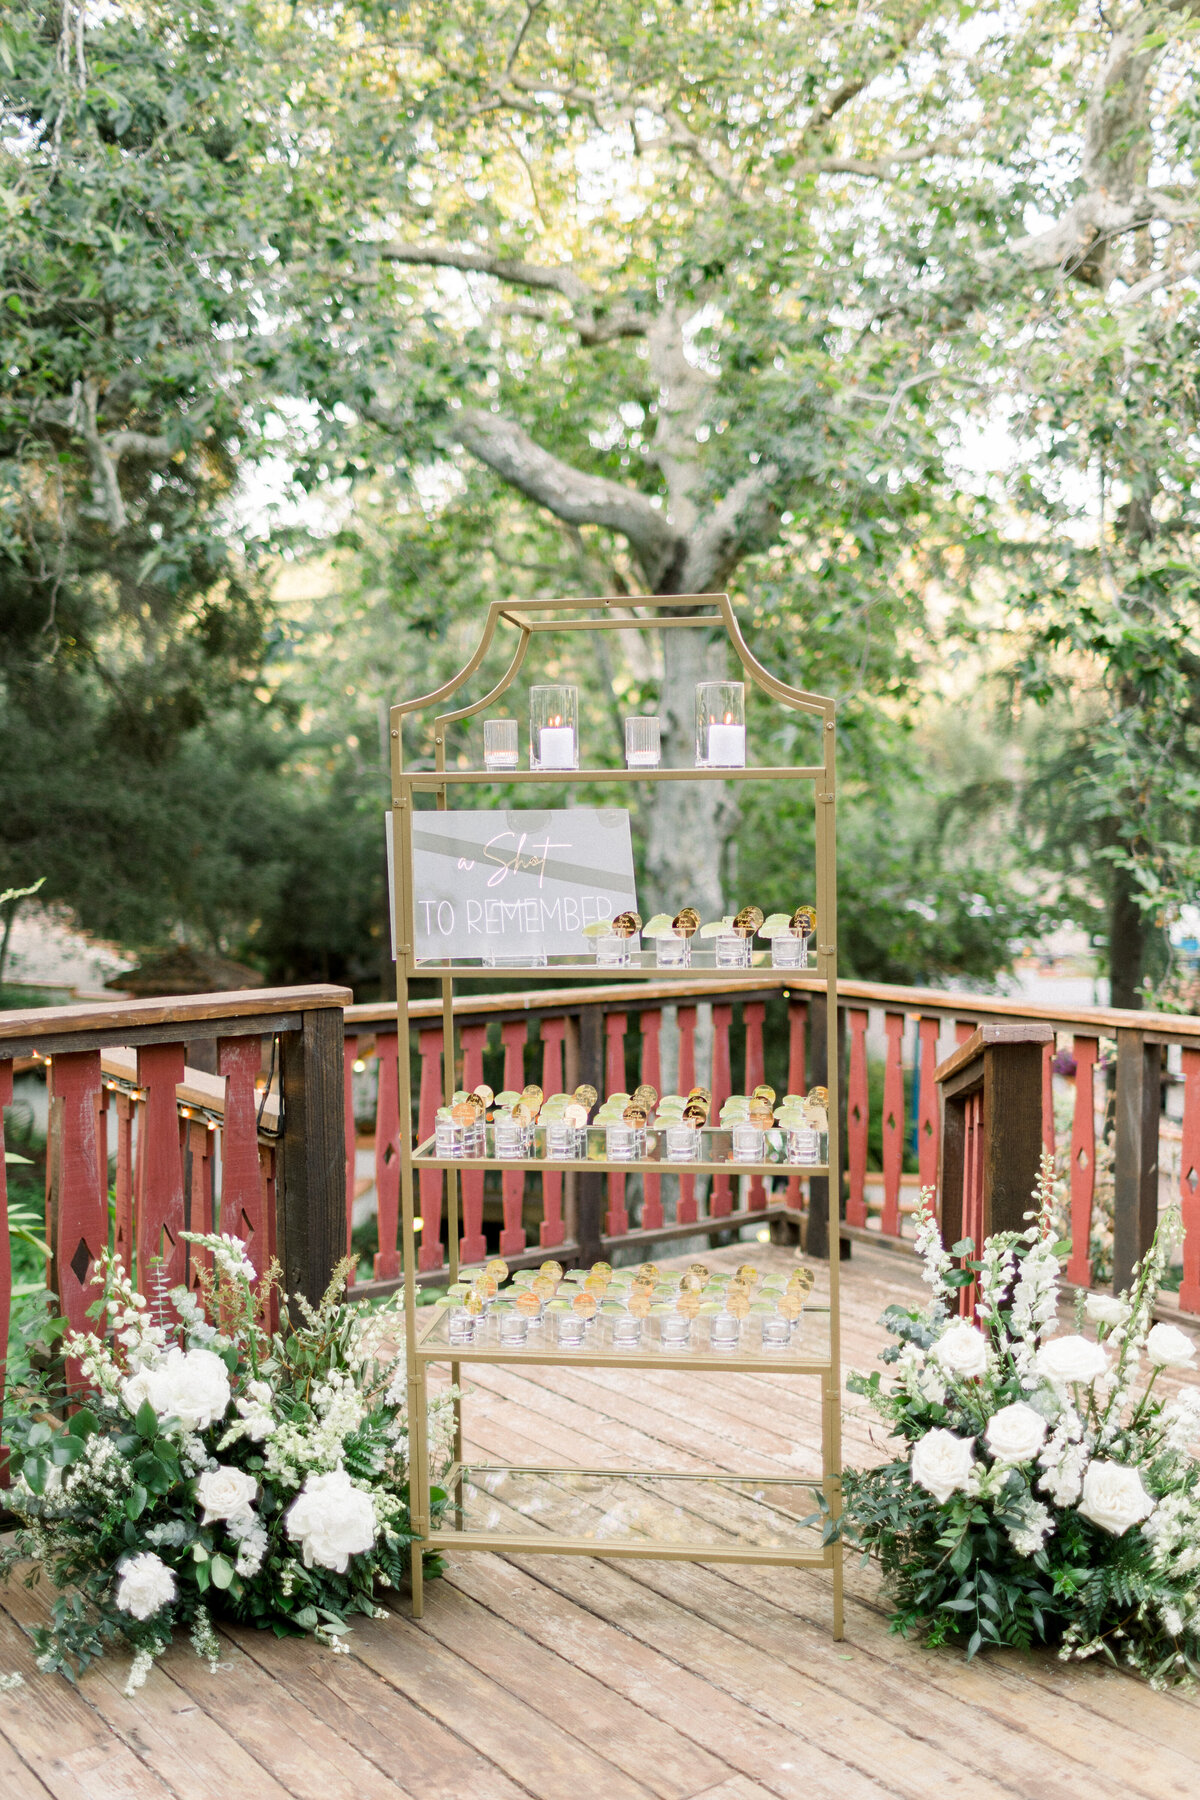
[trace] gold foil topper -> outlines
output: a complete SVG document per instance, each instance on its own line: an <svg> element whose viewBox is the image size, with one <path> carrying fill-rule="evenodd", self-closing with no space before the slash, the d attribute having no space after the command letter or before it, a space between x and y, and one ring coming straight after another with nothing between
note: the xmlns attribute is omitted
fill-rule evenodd
<svg viewBox="0 0 1200 1800"><path fill-rule="evenodd" d="M711 1090L702 1086L694 1086L689 1090L687 1100L692 1101L703 1102L706 1106L711 1103Z"/></svg>
<svg viewBox="0 0 1200 1800"><path fill-rule="evenodd" d="M806 1097L807 1101L820 1107L827 1109L829 1096L826 1086L814 1086Z"/></svg>
<svg viewBox="0 0 1200 1800"><path fill-rule="evenodd" d="M540 1109L544 1099L544 1091L538 1084L530 1083L523 1088L521 1096L523 1101L536 1111Z"/></svg>
<svg viewBox="0 0 1200 1800"><path fill-rule="evenodd" d="M602 1260L598 1260L591 1265L589 1273L593 1275L602 1275L607 1280L611 1280L613 1273L613 1269L611 1264Z"/></svg>
<svg viewBox="0 0 1200 1800"><path fill-rule="evenodd" d="M753 936L764 921L764 915L761 909L756 906L749 906L740 910L735 917L733 923L733 931L738 935L746 937Z"/></svg>
<svg viewBox="0 0 1200 1800"><path fill-rule="evenodd" d="M563 1109L562 1122L568 1128L574 1130L582 1129L587 1124L588 1116L588 1109L581 1102L571 1102Z"/></svg>
<svg viewBox="0 0 1200 1800"><path fill-rule="evenodd" d="M549 1277L556 1281L561 1281L563 1274L563 1268L561 1263L549 1258L539 1266L539 1275Z"/></svg>
<svg viewBox="0 0 1200 1800"><path fill-rule="evenodd" d="M740 1320L748 1315L751 1303L749 1296L745 1291L734 1287L728 1291L725 1301L725 1309L728 1314Z"/></svg>
<svg viewBox="0 0 1200 1800"><path fill-rule="evenodd" d="M590 1111L596 1105L598 1094L595 1087L587 1083L578 1085L574 1093L574 1099Z"/></svg>
<svg viewBox="0 0 1200 1800"><path fill-rule="evenodd" d="M602 1299L609 1284L609 1276L597 1273L591 1273L585 1278L584 1287L585 1291L595 1294Z"/></svg>
<svg viewBox="0 0 1200 1800"><path fill-rule="evenodd" d="M707 1122L708 1112L707 1106L701 1103L689 1103L682 1115L683 1122L698 1128Z"/></svg>
<svg viewBox="0 0 1200 1800"><path fill-rule="evenodd" d="M704 1285L704 1278L689 1272L682 1276L680 1284L681 1291L690 1292L700 1292Z"/></svg>
<svg viewBox="0 0 1200 1800"><path fill-rule="evenodd" d="M811 906L800 906L795 911L791 920L790 929L792 934L798 936L806 938L815 934L817 927L817 915L815 909Z"/></svg>
<svg viewBox="0 0 1200 1800"><path fill-rule="evenodd" d="M531 1284L532 1291L544 1302L553 1296L557 1287L557 1283L553 1277L543 1274L538 1274Z"/></svg>
<svg viewBox="0 0 1200 1800"><path fill-rule="evenodd" d="M679 1294L675 1303L675 1310L691 1319L697 1316L701 1303L699 1293L692 1291L684 1291Z"/></svg>
<svg viewBox="0 0 1200 1800"><path fill-rule="evenodd" d="M497 1257L489 1260L485 1265L484 1273L501 1283L509 1276L509 1266L505 1260Z"/></svg>
<svg viewBox="0 0 1200 1800"><path fill-rule="evenodd" d="M636 1289L630 1296L626 1304L626 1309L630 1316L637 1318L644 1318L648 1315L652 1303L650 1295L647 1291Z"/></svg>
<svg viewBox="0 0 1200 1800"><path fill-rule="evenodd" d="M811 1290L815 1284L815 1272L804 1265L791 1272L788 1281L788 1288L802 1288L806 1291Z"/></svg>
<svg viewBox="0 0 1200 1800"><path fill-rule="evenodd" d="M661 1277L661 1272L658 1266L650 1262L640 1265L637 1275L649 1278L656 1283Z"/></svg>
<svg viewBox="0 0 1200 1800"><path fill-rule="evenodd" d="M681 909L672 922L672 929L677 935L688 937L694 935L699 928L701 922L699 912L694 908L689 906Z"/></svg>
<svg viewBox="0 0 1200 1800"><path fill-rule="evenodd" d="M621 937L630 937L634 935L640 930L642 922L640 915L633 911L628 911L618 914L611 922L611 934Z"/></svg>
<svg viewBox="0 0 1200 1800"><path fill-rule="evenodd" d="M702 1281L707 1282L710 1272L709 1266L701 1262L696 1262L689 1266L687 1273L694 1276L699 1277Z"/></svg>
<svg viewBox="0 0 1200 1800"><path fill-rule="evenodd" d="M479 1293L472 1291L465 1299L463 1303L465 1308L473 1317L482 1314L484 1307L484 1300Z"/></svg>
<svg viewBox="0 0 1200 1800"><path fill-rule="evenodd" d="M635 1129L640 1129L646 1126L649 1116L647 1110L642 1106L632 1103L624 1108L622 1115L622 1120L624 1124Z"/></svg>
<svg viewBox="0 0 1200 1800"><path fill-rule="evenodd" d="M773 1107L776 1099L776 1091L770 1086L766 1084L760 1084L754 1088L751 1097L751 1101L760 1100Z"/></svg>
<svg viewBox="0 0 1200 1800"><path fill-rule="evenodd" d="M494 1100L494 1091L485 1083L479 1083L472 1091L473 1095L482 1101L485 1109L491 1106Z"/></svg>
<svg viewBox="0 0 1200 1800"><path fill-rule="evenodd" d="M645 1106L648 1110L652 1110L660 1097L654 1087L648 1084L640 1084L634 1091L632 1097L633 1103Z"/></svg>
<svg viewBox="0 0 1200 1800"><path fill-rule="evenodd" d="M520 1291L516 1298L514 1303L517 1310L528 1317L540 1315L542 1304L541 1298L533 1288L525 1288Z"/></svg>
<svg viewBox="0 0 1200 1800"><path fill-rule="evenodd" d="M475 1125L478 1115L474 1107L468 1102L461 1102L451 1107L451 1118L454 1124L467 1128L471 1128Z"/></svg>
<svg viewBox="0 0 1200 1800"><path fill-rule="evenodd" d="M782 1296L777 1303L776 1311L780 1316L792 1322L799 1318L803 1310L803 1298L797 1293L790 1293Z"/></svg>
<svg viewBox="0 0 1200 1800"><path fill-rule="evenodd" d="M751 1104L748 1115L748 1120L751 1125L763 1130L770 1129L774 1121L773 1111L770 1105L764 1102L760 1104Z"/></svg>
<svg viewBox="0 0 1200 1800"><path fill-rule="evenodd" d="M583 1291L575 1295L571 1303L573 1312L581 1317L590 1318L594 1316L597 1310L597 1300L595 1294L587 1291Z"/></svg>
<svg viewBox="0 0 1200 1800"><path fill-rule="evenodd" d="M473 1292L485 1300L493 1298L499 1289L495 1278L485 1273L477 1277L473 1284Z"/></svg>
<svg viewBox="0 0 1200 1800"><path fill-rule="evenodd" d="M737 1280L751 1284L758 1281L758 1272L754 1265L747 1263L739 1266L735 1273Z"/></svg>

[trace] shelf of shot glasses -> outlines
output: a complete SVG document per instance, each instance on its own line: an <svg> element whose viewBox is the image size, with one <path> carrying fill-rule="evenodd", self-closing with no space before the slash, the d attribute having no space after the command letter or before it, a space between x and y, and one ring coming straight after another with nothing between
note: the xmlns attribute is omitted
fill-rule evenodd
<svg viewBox="0 0 1200 1800"><path fill-rule="evenodd" d="M795 1373L823 1373L830 1367L829 1308L809 1305L815 1279L812 1270L799 1266L786 1275L763 1275L750 1263L731 1273L697 1261L681 1273L646 1262L636 1269L615 1271L607 1261L568 1271L554 1258L510 1276L507 1262L497 1257L477 1270L461 1273L420 1333L417 1349L422 1360L558 1362L585 1359L625 1366L780 1369Z"/></svg>
<svg viewBox="0 0 1200 1800"><path fill-rule="evenodd" d="M464 1165L571 1171L580 1167L655 1172L772 1174L785 1167L819 1174L826 1169L828 1148L827 1090L817 1086L808 1095L786 1094L778 1105L775 1089L762 1083L749 1095L731 1095L722 1103L717 1124L710 1124L711 1092L702 1086L660 1097L650 1084L608 1096L595 1112L598 1095L592 1084L582 1083L572 1092L547 1095L532 1082L521 1091L503 1090L497 1094L485 1084L459 1091L435 1114L435 1135L418 1146L413 1163L424 1167L457 1168Z"/></svg>

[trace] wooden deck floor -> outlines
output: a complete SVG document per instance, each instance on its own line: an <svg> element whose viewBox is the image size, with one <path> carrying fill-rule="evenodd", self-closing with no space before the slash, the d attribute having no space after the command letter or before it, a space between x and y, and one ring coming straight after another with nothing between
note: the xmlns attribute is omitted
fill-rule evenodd
<svg viewBox="0 0 1200 1800"><path fill-rule="evenodd" d="M122 1697L123 1663L89 1672L78 1690L35 1673L21 1627L38 1616L39 1599L20 1588L0 1590L0 1673L20 1670L25 1684L0 1694L0 1797L211 1800L235 1793L249 1800L364 1800L410 1794L414 1800L701 1800L874 1800L878 1796L971 1796L973 1800L1160 1800L1200 1796L1200 1700L1153 1693L1132 1679L1094 1666L1064 1666L1052 1657L987 1656L974 1664L889 1637L873 1571L849 1568L846 1641L830 1639L828 1578L822 1573L552 1557L453 1558L446 1578L429 1586L425 1620L414 1625L400 1596L387 1620L357 1625L348 1657L242 1630L225 1633L226 1662L212 1675L182 1646L172 1650L134 1701ZM486 1370L475 1382L466 1417L474 1456L686 1468L755 1466L786 1475L808 1470L816 1416L813 1385L787 1376L627 1377L585 1368L570 1372ZM875 1322L885 1303L919 1289L911 1265L859 1245L844 1277L845 1362L869 1367L881 1338ZM847 1460L874 1457L866 1419L851 1407L847 1421ZM760 1264L787 1255L755 1246Z"/></svg>

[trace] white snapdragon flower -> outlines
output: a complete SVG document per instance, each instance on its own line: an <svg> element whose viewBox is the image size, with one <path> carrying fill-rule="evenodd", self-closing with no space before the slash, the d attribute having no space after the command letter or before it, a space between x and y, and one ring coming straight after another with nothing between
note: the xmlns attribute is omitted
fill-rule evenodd
<svg viewBox="0 0 1200 1800"><path fill-rule="evenodd" d="M1154 1510L1154 1500L1145 1491L1139 1472L1133 1468L1108 1461L1096 1460L1091 1463L1083 1479L1082 1496L1078 1506L1079 1513L1114 1536L1121 1536L1131 1527L1147 1518Z"/></svg>
<svg viewBox="0 0 1200 1800"><path fill-rule="evenodd" d="M1086 1297L1084 1305L1085 1316L1089 1323L1113 1328L1124 1324L1130 1316L1132 1309L1126 1301L1114 1295L1101 1293L1089 1293Z"/></svg>
<svg viewBox="0 0 1200 1800"><path fill-rule="evenodd" d="M309 1475L299 1496L289 1509L285 1520L288 1536L301 1545L306 1568L316 1564L344 1574L351 1556L366 1553L373 1544L376 1531L375 1508L370 1495L354 1487L345 1469L337 1469L325 1475Z"/></svg>
<svg viewBox="0 0 1200 1800"><path fill-rule="evenodd" d="M206 1237L204 1241L212 1251L214 1262L219 1273L233 1280L243 1279L252 1283L256 1278L256 1271L247 1254L244 1241L230 1234L226 1233L219 1236Z"/></svg>
<svg viewBox="0 0 1200 1800"><path fill-rule="evenodd" d="M987 1339L981 1332L965 1320L959 1320L949 1325L932 1347L931 1356L949 1376L970 1379L983 1375L987 1371L988 1355Z"/></svg>
<svg viewBox="0 0 1200 1800"><path fill-rule="evenodd" d="M1187 1451L1200 1437L1200 1388L1189 1386L1180 1390L1176 1397L1165 1406L1161 1415L1161 1421L1165 1429L1165 1444L1167 1449L1174 1451Z"/></svg>
<svg viewBox="0 0 1200 1800"><path fill-rule="evenodd" d="M1050 1510L1037 1501L1028 1498L1020 1508L1020 1524L1007 1527L1007 1534L1017 1554L1023 1557L1033 1557L1039 1553L1054 1529L1053 1516Z"/></svg>
<svg viewBox="0 0 1200 1800"><path fill-rule="evenodd" d="M250 1510L257 1494L257 1482L253 1475L228 1465L220 1465L215 1469L206 1471L197 1479L196 1498L203 1509L202 1524L206 1525L215 1520L229 1520Z"/></svg>
<svg viewBox="0 0 1200 1800"><path fill-rule="evenodd" d="M989 1419L985 1429L985 1441L996 1462L1015 1465L1031 1461L1041 1450L1046 1439L1047 1422L1036 1410L1022 1402L1015 1402L999 1410Z"/></svg>
<svg viewBox="0 0 1200 1800"><path fill-rule="evenodd" d="M1105 1374L1109 1367L1108 1357L1099 1344L1081 1336L1053 1337L1038 1349L1035 1359L1036 1370L1044 1378L1059 1387L1077 1383L1090 1384Z"/></svg>
<svg viewBox="0 0 1200 1800"><path fill-rule="evenodd" d="M1160 1367L1183 1368L1192 1366L1196 1356L1196 1343L1189 1334L1177 1327L1166 1323L1158 1323L1153 1326L1146 1337L1145 1349L1150 1361Z"/></svg>
<svg viewBox="0 0 1200 1800"><path fill-rule="evenodd" d="M236 1399L235 1407L243 1422L240 1434L260 1442L268 1436L274 1423L271 1407L272 1391L268 1382L260 1379L253 1379L246 1386L245 1392Z"/></svg>
<svg viewBox="0 0 1200 1800"><path fill-rule="evenodd" d="M974 1438L962 1439L941 1427L929 1431L913 1445L911 1460L911 1472L913 1480L930 1492L941 1506L946 1504L954 1492L966 1490L972 1470Z"/></svg>
<svg viewBox="0 0 1200 1800"><path fill-rule="evenodd" d="M177 1592L174 1573L154 1552L143 1552L133 1557L122 1565L119 1572L115 1600L118 1609L127 1612L140 1622L149 1619L174 1600Z"/></svg>
<svg viewBox="0 0 1200 1800"><path fill-rule="evenodd" d="M239 1545L235 1564L236 1574L249 1579L258 1573L268 1548L268 1534L261 1522L254 1513L244 1512L229 1519L227 1529L229 1537Z"/></svg>

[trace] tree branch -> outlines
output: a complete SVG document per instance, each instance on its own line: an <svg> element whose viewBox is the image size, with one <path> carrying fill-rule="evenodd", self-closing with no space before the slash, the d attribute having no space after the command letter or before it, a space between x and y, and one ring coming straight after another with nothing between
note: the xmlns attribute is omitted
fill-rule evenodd
<svg viewBox="0 0 1200 1800"><path fill-rule="evenodd" d="M598 345L621 337L646 335L647 320L633 309L622 304L598 313L596 298L591 289L568 266L548 267L519 259L506 258L479 249L430 243L407 244L392 240L380 246L379 254L386 260L412 266L443 267L484 274L510 284L538 290L558 292L570 306L570 321L585 345Z"/></svg>
<svg viewBox="0 0 1200 1800"><path fill-rule="evenodd" d="M774 513L768 495L780 472L774 463L766 463L733 484L721 500L702 516L686 541L674 591L682 593L705 593L721 587L748 550L749 541L770 524Z"/></svg>

